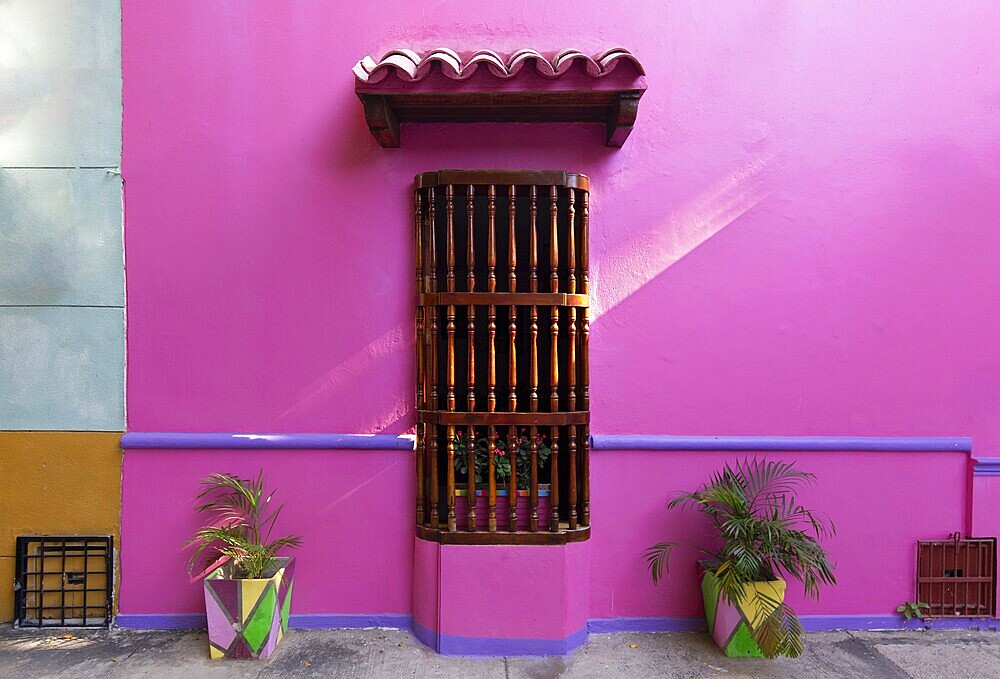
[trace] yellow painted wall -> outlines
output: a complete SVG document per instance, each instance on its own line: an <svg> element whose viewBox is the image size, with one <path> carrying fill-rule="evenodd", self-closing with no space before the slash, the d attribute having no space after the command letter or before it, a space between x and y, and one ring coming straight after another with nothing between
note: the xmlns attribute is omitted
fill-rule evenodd
<svg viewBox="0 0 1000 679"><path fill-rule="evenodd" d="M120 446L121 433L109 432L0 432L0 622L13 620L13 593L10 584L14 579L15 536L25 534L113 534L118 550L121 506L121 480L122 452Z"/></svg>

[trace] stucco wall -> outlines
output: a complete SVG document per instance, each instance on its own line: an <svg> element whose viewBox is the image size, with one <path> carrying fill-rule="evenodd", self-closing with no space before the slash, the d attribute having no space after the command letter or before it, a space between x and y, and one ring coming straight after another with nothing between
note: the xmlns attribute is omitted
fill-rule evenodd
<svg viewBox="0 0 1000 679"><path fill-rule="evenodd" d="M121 499L120 489L122 456L117 433L43 432L0 432L0 581L6 584L0 588L0 622L11 621L13 610L13 584L15 575L15 538L19 535L52 534L113 535L118 548Z"/></svg>
<svg viewBox="0 0 1000 679"><path fill-rule="evenodd" d="M406 2L365 6L291 1L244 5L181 1L125 2L123 22L126 237L129 282L128 403L130 430L403 433L413 425L411 180L416 172L448 167L556 168L584 172L592 177L592 424L594 433L970 436L986 455L1000 444L1000 366L995 348L1000 319L995 310L1000 233L994 226L1000 206L1000 67L994 57L995 4L735 2L528 3ZM593 53L621 43L643 61L649 85L634 132L622 150L605 148L600 125L404 125L401 150L380 149L366 129L349 70L358 58L394 47L580 48ZM822 467L820 499L848 530L835 549L848 584L829 596L835 612L882 613L911 586L902 545L961 527L967 497L954 458L861 454L802 459L805 467ZM694 611L691 595L643 585L641 550L684 525L660 518L668 491L694 485L722 456L615 453L594 459L594 616L686 615ZM181 567L171 542L151 546L140 537L154 522L144 490L167 469L182 475L157 505L156 525L190 526L189 498L198 472L265 465L304 507L316 507L310 475L350 478L359 487L381 489L385 502L357 512L377 511L382 529L410 524L410 509L392 496L412 483L408 464L382 476L340 451L317 451L308 460L276 450L246 458L180 451L125 453L125 588L155 563ZM335 530L320 514L304 513L295 528L334 553L358 550L355 533ZM126 591L122 606L134 614L191 609L195 594L179 589L148 600ZM317 583L296 593L332 613L353 611L308 568L327 568L304 558L299 573ZM370 591L369 612L385 612L398 587L391 583ZM869 571L866 541L878 541L890 568ZM937 501L930 511L912 503L929 486ZM409 553L401 547L384 558L404 564ZM648 480L620 499L635 478Z"/></svg>
<svg viewBox="0 0 1000 679"><path fill-rule="evenodd" d="M121 455L119 433L124 427L124 294L122 237L120 3L116 0L10 0L0 3L0 582L0 622L12 618L15 536L27 534L119 534Z"/></svg>
<svg viewBox="0 0 1000 679"><path fill-rule="evenodd" d="M121 134L120 8L118 0L13 0L0 5L0 181L0 430L121 430L124 426L124 295L122 235L122 181L119 173Z"/></svg>

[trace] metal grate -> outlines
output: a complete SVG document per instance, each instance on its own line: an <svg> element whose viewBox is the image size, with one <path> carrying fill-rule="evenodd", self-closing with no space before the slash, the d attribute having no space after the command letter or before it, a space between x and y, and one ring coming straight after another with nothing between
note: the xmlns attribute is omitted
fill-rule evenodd
<svg viewBox="0 0 1000 679"><path fill-rule="evenodd" d="M961 538L959 533L954 533L949 540L935 541L917 541L917 600L929 604L927 614L933 617L955 616L976 617L994 617L996 612L996 538Z"/></svg>
<svg viewBox="0 0 1000 679"><path fill-rule="evenodd" d="M15 592L15 625L22 627L110 627L112 608L113 576L113 536L17 536L16 541Z"/></svg>

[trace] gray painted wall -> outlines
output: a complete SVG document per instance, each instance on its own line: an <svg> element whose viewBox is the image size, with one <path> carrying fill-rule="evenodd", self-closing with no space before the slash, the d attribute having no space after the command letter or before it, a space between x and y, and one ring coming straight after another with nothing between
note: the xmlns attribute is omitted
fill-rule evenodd
<svg viewBox="0 0 1000 679"><path fill-rule="evenodd" d="M119 0L0 0L0 429L120 430L124 428L124 295L120 161L121 153L121 13Z"/></svg>

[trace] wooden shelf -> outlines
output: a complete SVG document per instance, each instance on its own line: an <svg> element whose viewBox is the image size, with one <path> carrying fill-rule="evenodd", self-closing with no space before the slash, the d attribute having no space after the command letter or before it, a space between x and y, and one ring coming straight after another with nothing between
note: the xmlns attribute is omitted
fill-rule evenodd
<svg viewBox="0 0 1000 679"><path fill-rule="evenodd" d="M506 56L483 50L464 58L449 50L438 50L422 56L403 50L391 52L377 62L367 57L355 67L357 95L362 102L369 129L383 147L395 148L401 145L400 125L408 123L551 122L604 124L607 147L622 147L636 121L639 100L646 88L644 73L637 60L627 51L618 48L591 58L574 51L564 51L549 59L536 52L522 50Z"/></svg>

